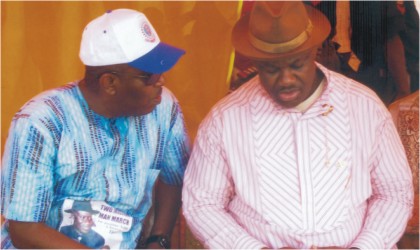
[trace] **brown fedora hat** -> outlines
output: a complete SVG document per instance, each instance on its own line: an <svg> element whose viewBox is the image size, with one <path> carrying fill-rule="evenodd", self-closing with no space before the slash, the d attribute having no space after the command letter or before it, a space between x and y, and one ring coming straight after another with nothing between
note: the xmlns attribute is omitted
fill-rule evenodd
<svg viewBox="0 0 420 250"><path fill-rule="evenodd" d="M236 51L247 57L258 60L267 60L281 58L300 53L321 44L330 33L331 26L327 18L319 11L309 6L304 5L301 1L255 1L254 6L250 14L243 16L235 25L232 32L232 42Z"/></svg>

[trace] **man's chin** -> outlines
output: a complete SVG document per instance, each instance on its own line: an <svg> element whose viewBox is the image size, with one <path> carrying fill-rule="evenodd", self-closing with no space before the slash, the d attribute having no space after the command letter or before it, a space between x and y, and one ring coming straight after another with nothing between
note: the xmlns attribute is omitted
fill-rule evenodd
<svg viewBox="0 0 420 250"><path fill-rule="evenodd" d="M153 111L156 107L158 105L152 105L152 106L142 110L134 113L133 116L141 116L146 115L152 112L153 112Z"/></svg>
<svg viewBox="0 0 420 250"><path fill-rule="evenodd" d="M90 231L91 227L87 227L79 229L80 232L84 234L88 233Z"/></svg>
<svg viewBox="0 0 420 250"><path fill-rule="evenodd" d="M299 102L297 100L291 101L276 100L279 105L283 108L287 109L296 108L294 107L298 106Z"/></svg>
<svg viewBox="0 0 420 250"><path fill-rule="evenodd" d="M271 95L272 99L279 105L283 108L288 109L293 108L297 106L298 106L301 101L299 100L299 96L295 96L292 98L282 98L282 96L280 95Z"/></svg>

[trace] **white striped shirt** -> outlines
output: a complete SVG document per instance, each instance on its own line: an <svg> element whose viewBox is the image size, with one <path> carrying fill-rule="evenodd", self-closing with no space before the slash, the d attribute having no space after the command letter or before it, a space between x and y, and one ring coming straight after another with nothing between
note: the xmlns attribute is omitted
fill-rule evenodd
<svg viewBox="0 0 420 250"><path fill-rule="evenodd" d="M262 87L257 76L215 105L200 126L184 179L183 202L184 215L192 232L208 248L273 248L290 247L294 248L327 247L390 248L396 243L403 233L411 213L413 194L411 174L402 145L389 113L376 95L364 86L318 65L325 75L326 81L324 92L307 111L302 113L294 109L285 109L276 104Z"/></svg>

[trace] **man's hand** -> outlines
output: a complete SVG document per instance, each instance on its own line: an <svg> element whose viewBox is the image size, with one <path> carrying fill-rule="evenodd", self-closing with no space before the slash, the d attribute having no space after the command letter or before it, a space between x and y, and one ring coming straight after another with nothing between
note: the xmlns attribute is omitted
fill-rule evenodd
<svg viewBox="0 0 420 250"><path fill-rule="evenodd" d="M168 238L168 244L172 233L172 231L177 219L180 206L181 206L181 200L182 186L175 186L163 183L162 181L158 181L155 192L156 196L154 206L154 220L150 235L166 235ZM156 247L160 244L157 242L151 242L145 247L151 248L152 243L157 243Z"/></svg>

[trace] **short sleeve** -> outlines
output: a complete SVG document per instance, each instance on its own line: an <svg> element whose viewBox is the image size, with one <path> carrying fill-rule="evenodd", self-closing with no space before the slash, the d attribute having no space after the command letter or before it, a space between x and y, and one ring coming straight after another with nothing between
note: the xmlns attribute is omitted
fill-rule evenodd
<svg viewBox="0 0 420 250"><path fill-rule="evenodd" d="M3 157L1 181L2 202L1 211L3 215L8 219L20 221L38 222L45 221L47 217L53 196L53 171L55 155L56 154L54 144L53 135L42 125L41 121L33 121L28 118L22 118L16 117L13 121L9 132L9 136L5 146L5 151Z"/></svg>

